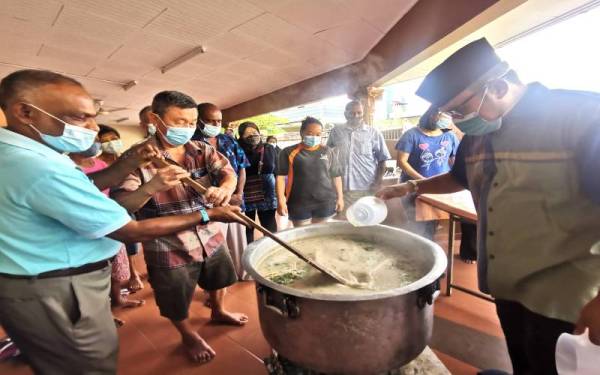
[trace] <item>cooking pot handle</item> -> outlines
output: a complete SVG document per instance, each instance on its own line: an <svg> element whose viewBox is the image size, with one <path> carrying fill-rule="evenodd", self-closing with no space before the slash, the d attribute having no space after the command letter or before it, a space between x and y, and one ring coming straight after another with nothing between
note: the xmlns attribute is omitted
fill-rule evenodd
<svg viewBox="0 0 600 375"><path fill-rule="evenodd" d="M435 282L420 289L417 293L417 304L419 308L423 309L427 304L432 305L434 300L436 300L440 293L439 286L439 280L436 280Z"/></svg>
<svg viewBox="0 0 600 375"><path fill-rule="evenodd" d="M269 288L262 286L258 286L257 289L258 293L261 297L261 301L264 307L281 316L293 319L298 318L300 314L300 309L296 302L294 297L281 293L275 291Z"/></svg>

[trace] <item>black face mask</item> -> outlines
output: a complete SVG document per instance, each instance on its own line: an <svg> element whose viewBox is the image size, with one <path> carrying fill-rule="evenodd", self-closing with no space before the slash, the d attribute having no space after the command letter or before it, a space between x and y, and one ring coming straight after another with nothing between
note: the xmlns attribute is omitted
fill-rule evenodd
<svg viewBox="0 0 600 375"><path fill-rule="evenodd" d="M254 135L242 139L244 143L245 143L252 146L257 146L261 141L261 136L259 135Z"/></svg>

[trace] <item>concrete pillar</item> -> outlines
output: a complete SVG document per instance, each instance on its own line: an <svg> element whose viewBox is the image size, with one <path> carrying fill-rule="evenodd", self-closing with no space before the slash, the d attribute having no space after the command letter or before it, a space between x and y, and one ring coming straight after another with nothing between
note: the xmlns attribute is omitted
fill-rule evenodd
<svg viewBox="0 0 600 375"><path fill-rule="evenodd" d="M383 89L378 87L366 86L368 87L363 87L353 93L348 94L350 95L348 96L354 100L358 100L362 103L364 111L364 119L365 123L369 125L373 125L374 115L376 102L382 98L383 93Z"/></svg>

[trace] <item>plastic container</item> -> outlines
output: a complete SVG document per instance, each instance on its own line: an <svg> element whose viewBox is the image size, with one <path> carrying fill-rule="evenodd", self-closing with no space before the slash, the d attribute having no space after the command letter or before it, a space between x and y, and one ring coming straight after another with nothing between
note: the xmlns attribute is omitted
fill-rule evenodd
<svg viewBox="0 0 600 375"><path fill-rule="evenodd" d="M582 335L573 335L564 333L559 337L556 348L556 366L559 375L595 375L600 374L599 366L600 360L600 346L594 344L589 339L588 328Z"/></svg>
<svg viewBox="0 0 600 375"><path fill-rule="evenodd" d="M346 210L346 217L351 224L355 226L370 226L379 224L385 220L388 212L386 204L383 200L373 196L367 196L359 199Z"/></svg>

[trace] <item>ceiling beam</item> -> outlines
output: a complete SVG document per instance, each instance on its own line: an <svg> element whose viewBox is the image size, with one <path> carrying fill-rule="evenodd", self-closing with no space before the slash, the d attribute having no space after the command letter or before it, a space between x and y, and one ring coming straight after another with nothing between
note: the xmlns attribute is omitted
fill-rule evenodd
<svg viewBox="0 0 600 375"><path fill-rule="evenodd" d="M224 121L234 121L260 114L278 110L316 101L328 97L356 92L361 87L369 86L395 70L416 55L466 23L499 1L500 0L420 0L390 30L361 61L294 84L223 110Z"/></svg>

